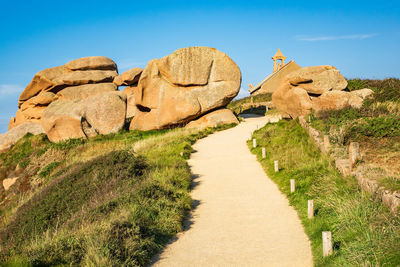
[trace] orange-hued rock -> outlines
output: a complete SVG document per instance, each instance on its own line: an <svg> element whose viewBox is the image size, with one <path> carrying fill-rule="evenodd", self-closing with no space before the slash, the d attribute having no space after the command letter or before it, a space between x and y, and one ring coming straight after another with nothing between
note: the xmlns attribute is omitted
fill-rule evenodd
<svg viewBox="0 0 400 267"><path fill-rule="evenodd" d="M126 110L126 97L122 92L117 91L113 92L108 92L91 97L79 100L65 100L61 99L51 103L44 112L41 122L44 130L51 142L58 142L66 139L88 137L100 134L107 134L117 132L123 128L125 122Z"/></svg>
<svg viewBox="0 0 400 267"><path fill-rule="evenodd" d="M374 95L374 91L368 88L364 88L364 89L355 90L350 92L350 93L359 97L364 100L365 99L372 97Z"/></svg>
<svg viewBox="0 0 400 267"><path fill-rule="evenodd" d="M44 91L50 91L55 93L67 87L87 84L109 82L111 83L118 74L116 64L111 59L104 57L88 57L86 58L76 59L62 66L54 67L43 70L37 73L19 97L19 107L26 101Z"/></svg>
<svg viewBox="0 0 400 267"><path fill-rule="evenodd" d="M19 98L19 108L22 104L22 103L35 96L42 91L47 91L57 85L55 81L53 80L62 75L66 71L64 66L57 66L59 67L54 67L43 70L37 73L32 80L21 94Z"/></svg>
<svg viewBox="0 0 400 267"><path fill-rule="evenodd" d="M33 97L28 100L21 105L20 109L23 111L30 108L35 107L42 106L47 106L57 98L55 94L51 92L42 92L36 96Z"/></svg>
<svg viewBox="0 0 400 267"><path fill-rule="evenodd" d="M126 118L130 118L134 117L137 113L138 112L138 108L136 106L135 102L135 98L133 94L128 96L127 97L127 105Z"/></svg>
<svg viewBox="0 0 400 267"><path fill-rule="evenodd" d="M323 110L339 110L348 107L360 108L363 102L362 98L349 92L341 91L330 91L324 93L318 97L313 99L312 104L312 109L318 113Z"/></svg>
<svg viewBox="0 0 400 267"><path fill-rule="evenodd" d="M143 69L137 67L124 72L121 74L115 77L113 82L118 86L128 86L137 84L143 71Z"/></svg>
<svg viewBox="0 0 400 267"><path fill-rule="evenodd" d="M133 95L135 90L137 90L136 87L138 86L130 86L126 87L123 91L127 96Z"/></svg>
<svg viewBox="0 0 400 267"><path fill-rule="evenodd" d="M312 103L307 91L299 87L295 87L290 84L287 79L276 89L272 96L272 100L276 108L285 114L291 115L289 117L295 118L302 115L307 114L311 111Z"/></svg>
<svg viewBox="0 0 400 267"><path fill-rule="evenodd" d="M347 86L347 81L334 66L324 65L320 66L305 67L291 73L287 77L292 85L301 87L309 93L316 94L321 94L328 91L335 90L344 90Z"/></svg>
<svg viewBox="0 0 400 267"><path fill-rule="evenodd" d="M30 122L26 122L13 128L7 132L3 134L0 134L0 152L3 152L7 150L21 138L27 134L27 133L31 133L35 135L42 133L44 133L44 131L41 125L37 123Z"/></svg>
<svg viewBox="0 0 400 267"><path fill-rule="evenodd" d="M15 123L15 117L11 117L11 118L8 125L8 131L15 127L16 126Z"/></svg>
<svg viewBox="0 0 400 267"><path fill-rule="evenodd" d="M69 69L74 71L77 70L110 70L117 71L117 66L114 61L109 58L102 56L94 56L90 57L86 57L73 60L65 64L65 67Z"/></svg>
<svg viewBox="0 0 400 267"><path fill-rule="evenodd" d="M186 125L186 128L198 128L215 127L219 125L236 123L237 125L239 122L238 120L231 110L227 109L218 109L220 110L213 111L204 115L197 119L190 122Z"/></svg>
<svg viewBox="0 0 400 267"><path fill-rule="evenodd" d="M239 92L241 81L241 75L240 70L236 64L225 54L213 48L205 47L191 47L180 49L163 58L150 61L141 75L138 86L134 88L135 102L139 110L131 122L130 129L146 130L167 128L174 125L185 124L191 120L209 111L217 108L226 106Z"/></svg>
<svg viewBox="0 0 400 267"><path fill-rule="evenodd" d="M111 83L99 83L97 84L88 84L77 86L68 87L62 90L57 93L57 97L60 99L67 100L78 100L83 99L107 92L117 91L117 87L115 84Z"/></svg>

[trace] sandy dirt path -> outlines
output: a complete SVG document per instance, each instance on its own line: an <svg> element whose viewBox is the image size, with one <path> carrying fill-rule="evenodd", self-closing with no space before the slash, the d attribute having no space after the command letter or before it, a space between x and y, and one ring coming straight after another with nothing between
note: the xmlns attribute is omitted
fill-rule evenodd
<svg viewBox="0 0 400 267"><path fill-rule="evenodd" d="M290 207L286 198L266 175L256 158L247 148L246 141L258 125L263 126L268 118L262 117L257 118L248 118L237 127L214 134L197 142L194 146L194 151L189 162L193 176L194 187L191 193L195 206L186 223L185 230L176 237L153 261L153 266L292 266L312 266L312 259L310 243L304 231L300 221L294 209Z"/></svg>

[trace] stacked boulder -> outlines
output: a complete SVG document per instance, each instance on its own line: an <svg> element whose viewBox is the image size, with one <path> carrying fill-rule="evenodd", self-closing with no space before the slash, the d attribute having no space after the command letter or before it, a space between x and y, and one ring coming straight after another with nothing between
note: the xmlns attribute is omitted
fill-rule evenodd
<svg viewBox="0 0 400 267"><path fill-rule="evenodd" d="M117 90L117 86L112 83L115 76L118 76L116 64L110 59L106 57L97 56L95 57L87 57L71 61L62 66L54 67L43 70L37 73L19 97L18 110L15 117L12 117L9 124L9 130L25 122L33 122L40 123L45 109L51 103L60 98L69 99L78 99L107 91L113 91Z"/></svg>
<svg viewBox="0 0 400 267"><path fill-rule="evenodd" d="M87 57L73 60L64 65L43 70L36 74L30 83L20 95L16 117L10 119L9 130L28 123L39 123L51 141L56 142L72 138L88 137L100 134L106 134L119 131L123 128L125 122L126 106L126 96L118 91L118 86L113 83L115 77L118 77L117 66L114 61L106 57L98 56L94 57Z"/></svg>
<svg viewBox="0 0 400 267"><path fill-rule="evenodd" d="M118 86L127 86L123 91L127 98L127 112L126 116L127 118L131 118L135 116L137 109L135 103L134 93L133 95L134 90L138 85L139 80L144 69L140 68L134 68L129 70L114 78L114 83Z"/></svg>
<svg viewBox="0 0 400 267"><path fill-rule="evenodd" d="M163 58L150 61L144 70L140 68L134 68L118 75L117 66L110 58L98 56L81 58L71 61L64 65L43 70L36 74L20 96L16 116L11 118L8 133L0 137L1 150L10 146L26 133L30 132L36 134L45 132L52 143L72 138L86 138L101 134L115 133L123 128L127 119L132 118L130 129L146 130L161 129L180 126L195 127L211 127L226 123L239 123L232 112L224 107L239 93L241 82L240 69L227 55L213 48L203 47L190 47L178 50ZM118 86L127 86L122 92L118 90Z"/></svg>
<svg viewBox="0 0 400 267"><path fill-rule="evenodd" d="M374 93L369 89L363 89L350 92L344 91L347 87L347 81L334 66L314 66L302 68L287 75L272 96L272 100L274 104L284 115L288 115L293 118L309 114L313 110L318 115L321 111L328 110L338 110L347 107L361 108L364 99Z"/></svg>
<svg viewBox="0 0 400 267"><path fill-rule="evenodd" d="M214 117L219 115L221 110L238 94L241 83L241 73L239 67L225 54L213 48L205 47L189 47L178 50L163 58L150 61L141 75L138 85L132 88L135 99L136 113L131 122L130 129L145 130L162 129L186 124L191 121L200 119L202 115L217 112ZM204 123L197 126L201 127L207 127L210 120L199 120ZM231 113L229 110L225 110L222 114Z"/></svg>

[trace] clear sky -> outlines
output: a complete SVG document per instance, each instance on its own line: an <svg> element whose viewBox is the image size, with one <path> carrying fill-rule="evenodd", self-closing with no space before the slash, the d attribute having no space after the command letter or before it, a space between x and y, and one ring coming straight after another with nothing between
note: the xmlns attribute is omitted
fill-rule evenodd
<svg viewBox="0 0 400 267"><path fill-rule="evenodd" d="M256 84L272 71L272 56L279 47L285 56L296 61L300 66L325 65L335 65L346 78L375 78L400 77L400 1L340 1L336 0L324 1L265 1L236 1L232 0L190 1L133 1L99 0L39 1L0 0L0 133L6 132L9 118L15 114L19 95L37 72L43 69L64 64L70 60L87 56L106 56L112 58L118 65L120 72L135 67L144 67L150 59L166 56L179 48L191 46L210 46L228 54L241 68L243 80L240 96L247 96L248 83Z"/></svg>

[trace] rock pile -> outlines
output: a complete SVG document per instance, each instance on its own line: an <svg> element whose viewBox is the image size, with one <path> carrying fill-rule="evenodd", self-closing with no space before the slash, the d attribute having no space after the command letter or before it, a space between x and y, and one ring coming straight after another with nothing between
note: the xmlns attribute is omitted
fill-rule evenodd
<svg viewBox="0 0 400 267"><path fill-rule="evenodd" d="M293 118L308 114L313 110L318 114L324 110L338 110L350 106L356 108L361 108L364 99L373 93L371 89L363 89L350 92L344 91L347 87L347 81L334 66L314 66L302 68L287 75L272 96L272 100L275 106L283 113Z"/></svg>
<svg viewBox="0 0 400 267"><path fill-rule="evenodd" d="M147 130L167 128L176 125L184 125L194 119L198 119L202 114L225 107L239 92L241 81L241 73L239 67L225 54L213 48L205 47L191 47L180 49L161 59L157 59L150 61L144 70L141 76L137 87L133 88L137 110L129 129Z"/></svg>
<svg viewBox="0 0 400 267"><path fill-rule="evenodd" d="M112 83L114 79L118 74L116 65L110 58L98 56L95 57L89 57L73 60L62 66L54 67L43 70L37 73L19 97L18 110L15 117L11 118L9 125L9 130L25 122L33 122L40 123L44 111L49 104L60 98L70 99L80 99L107 91L113 91L117 90L117 86Z"/></svg>
<svg viewBox="0 0 400 267"><path fill-rule="evenodd" d="M241 74L237 65L225 54L213 48L203 47L191 47L178 50L163 58L150 61L144 70L140 68L134 68L118 75L117 66L110 58L98 56L81 58L71 61L64 65L43 70L36 74L20 96L16 116L11 118L8 133L0 137L0 148L5 149L14 143L25 134L30 132L35 134L45 132L51 141L56 142L72 138L84 138L117 132L123 128L127 118L133 118L129 129L147 130L183 126L192 121L187 127L206 127L226 123L239 123L232 112L224 108L239 92L241 81ZM122 92L118 90L118 86L127 86Z"/></svg>

